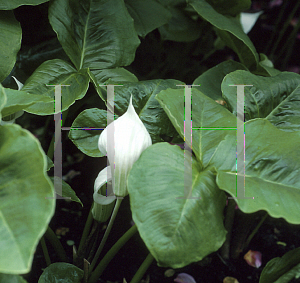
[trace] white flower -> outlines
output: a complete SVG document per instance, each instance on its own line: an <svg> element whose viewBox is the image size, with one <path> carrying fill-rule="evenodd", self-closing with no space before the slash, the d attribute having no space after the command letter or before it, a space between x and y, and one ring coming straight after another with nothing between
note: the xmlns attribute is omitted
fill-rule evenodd
<svg viewBox="0 0 300 283"><path fill-rule="evenodd" d="M241 13L240 20L240 21L242 25L243 31L247 34L252 28L255 24L260 15L264 12L262 11L258 11L260 12L252 13Z"/></svg>
<svg viewBox="0 0 300 283"><path fill-rule="evenodd" d="M139 118L132 104L132 95L131 97L127 111L115 121L114 121L105 128L99 137L98 146L102 154L107 154L111 167L114 165L114 172L108 172L109 176L112 176L112 186L116 196L124 197L128 194L127 187L127 177L130 170L135 162L140 156L143 151L152 144L151 138L147 130L142 122ZM111 138L111 133L113 133L113 140L109 140L109 148L107 148L108 144L107 139L108 134Z"/></svg>

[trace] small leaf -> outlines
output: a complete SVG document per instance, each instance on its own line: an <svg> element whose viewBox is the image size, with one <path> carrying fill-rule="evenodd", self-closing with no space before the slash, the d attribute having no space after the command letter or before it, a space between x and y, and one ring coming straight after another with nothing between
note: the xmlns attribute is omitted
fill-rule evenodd
<svg viewBox="0 0 300 283"><path fill-rule="evenodd" d="M249 265L253 267L259 268L260 267L262 263L261 258L262 256L260 252L256 251L249 250L244 256L244 258Z"/></svg>
<svg viewBox="0 0 300 283"><path fill-rule="evenodd" d="M175 277L174 282L179 283L196 283L195 279L190 275L186 273L182 273L178 274L176 278Z"/></svg>

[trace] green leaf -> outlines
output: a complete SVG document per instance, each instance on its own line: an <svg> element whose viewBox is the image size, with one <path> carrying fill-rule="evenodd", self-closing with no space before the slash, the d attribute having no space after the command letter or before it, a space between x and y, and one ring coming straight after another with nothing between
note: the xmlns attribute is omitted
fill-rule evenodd
<svg viewBox="0 0 300 283"><path fill-rule="evenodd" d="M288 252L282 257L276 257L269 261L263 270L260 277L259 283L287 283L296 277L298 279L300 276L300 248L295 249Z"/></svg>
<svg viewBox="0 0 300 283"><path fill-rule="evenodd" d="M18 111L23 110L32 105L38 102L50 102L54 103L54 100L49 97L33 94L27 93L23 91L16 90L5 88L3 88L0 84L0 92L5 92L6 94L7 100L5 105L1 113L3 118L17 112Z"/></svg>
<svg viewBox="0 0 300 283"><path fill-rule="evenodd" d="M225 240L226 231L223 226L223 213L226 197L216 186L214 173L209 170L202 171L198 163L193 157L192 172L185 173L184 160L184 152L178 146L165 143L158 143L147 148L133 166L128 176L128 188L133 219L145 244L160 266L175 268L181 268L191 263L202 259L209 254L219 249ZM192 178L192 190L188 198L184 197L184 178Z"/></svg>
<svg viewBox="0 0 300 283"><path fill-rule="evenodd" d="M22 31L20 25L20 23L16 20L12 11L0 11L0 63L1 61L0 68L0 83L9 75L15 65L17 53L19 52L21 45ZM4 1L8 3L11 1ZM1 1L0 4L1 7Z"/></svg>
<svg viewBox="0 0 300 283"><path fill-rule="evenodd" d="M275 76L281 73L282 72L274 68L274 66L271 60L269 60L267 56L264 54L260 53L260 61L257 70L256 69L253 73L257 75L266 76Z"/></svg>
<svg viewBox="0 0 300 283"><path fill-rule="evenodd" d="M2 114L1 116L1 111L6 103L7 99L5 92L1 91L0 92L0 121L1 123ZM3 88L2 85L0 85L1 89Z"/></svg>
<svg viewBox="0 0 300 283"><path fill-rule="evenodd" d="M80 203L83 208L83 205L81 201L77 196L75 192L70 186L70 185L63 180L61 180L62 184L62 197L70 197L72 201ZM56 179L55 180L60 180L60 178L56 177L51 177L50 178L53 184L54 184L54 178Z"/></svg>
<svg viewBox="0 0 300 283"><path fill-rule="evenodd" d="M63 262L57 262L59 263L54 263L48 266L44 271L40 277L38 283L62 283L60 282L69 283L81 283L81 279L83 278L83 271L77 267L71 264Z"/></svg>
<svg viewBox="0 0 300 283"><path fill-rule="evenodd" d="M149 33L155 29L165 24L170 20L172 16L169 10L159 3L153 0L126 0L125 3L128 11L130 15L134 20L134 25L137 32L139 36L145 37Z"/></svg>
<svg viewBox="0 0 300 283"><path fill-rule="evenodd" d="M0 273L0 283L27 283L27 281L20 276L19 275L3 274Z"/></svg>
<svg viewBox="0 0 300 283"><path fill-rule="evenodd" d="M193 88L192 91L192 127L194 128L192 134L192 149L198 159L204 168L208 165L210 160L217 148L219 144L226 136L229 132L233 132L227 128L236 128L237 124L235 116L226 109L204 94ZM168 89L159 93L156 97L171 121L175 128L182 138L184 138L184 122L185 118L184 107L184 89ZM195 128L201 128L199 130Z"/></svg>
<svg viewBox="0 0 300 283"><path fill-rule="evenodd" d="M198 13L202 17L207 21L217 28L217 33L227 45L235 51L239 57L241 63L245 65L249 69L256 69L259 60L258 55L253 44L249 38L244 32L240 23L238 19L227 17L223 15L218 13L215 9L204 0L187 0Z"/></svg>
<svg viewBox="0 0 300 283"><path fill-rule="evenodd" d="M295 133L289 132L284 133L275 127L268 121L264 119L255 119L245 123L245 196L252 199L245 199L239 198L236 200L239 207L244 213L250 213L261 210L266 210L271 216L276 218L283 217L290 223L295 224L300 224L300 176L299 172L300 164L300 158L299 135ZM226 136L224 141L221 142L209 165L215 166L218 172L217 179L217 183L220 189L224 190L235 197L237 195L236 182L236 134L235 132ZM238 152L237 154L244 155L244 152Z"/></svg>
<svg viewBox="0 0 300 283"><path fill-rule="evenodd" d="M69 133L69 137L76 146L80 150L85 154L92 157L102 157L103 155L98 148L98 140L100 135L102 131L98 128L105 128L107 124L107 111L98 109L94 108L85 110L79 114L72 124L72 128ZM90 128L95 128L95 130L91 129L92 130L75 129L78 128L83 128L81 127Z"/></svg>
<svg viewBox="0 0 300 283"><path fill-rule="evenodd" d="M46 155L47 161L47 167L46 171L47 171L51 170L49 169L55 166L54 165L51 159Z"/></svg>
<svg viewBox="0 0 300 283"><path fill-rule="evenodd" d="M108 83L113 84L122 84L128 82L138 82L138 80L136 76L127 70L123 68L116 68L112 69L96 70L91 70L91 71L94 75L96 79L96 82L99 86L99 84L103 85L107 85Z"/></svg>
<svg viewBox="0 0 300 283"><path fill-rule="evenodd" d="M159 31L163 40L170 40L180 42L187 42L194 41L200 37L201 31L201 27L198 22L193 20L182 11L182 9L174 7L168 7L172 14L172 17L170 21L163 26L159 27Z"/></svg>
<svg viewBox="0 0 300 283"><path fill-rule="evenodd" d="M31 133L17 125L13 124L9 125L0 126L0 228L1 232L0 237L1 246L0 265L0 272L14 274L25 273L29 272L33 258L34 253L39 240L46 230L48 224L53 216L55 205L53 185L46 174L47 160L39 142Z"/></svg>
<svg viewBox="0 0 300 283"><path fill-rule="evenodd" d="M182 82L174 80L151 80L135 83L127 83L122 86L114 88L115 97L114 106L115 118L124 114L127 110L129 102L130 96L133 95L133 105L139 117L144 124L152 138L152 143L163 141L162 136L172 137L177 136L176 131L162 108L155 98L155 95L164 89L171 88L177 88L176 85L183 84ZM101 131L99 130L81 130L71 130L69 136L76 146L84 153L93 157L100 157L102 156L98 149L98 141ZM72 128L89 128L104 129L107 125L107 111L94 108L86 110L79 114L72 124ZM106 96L102 98L106 101Z"/></svg>
<svg viewBox="0 0 300 283"><path fill-rule="evenodd" d="M50 3L49 12L49 20L53 28L57 34L59 40L66 53L78 70L83 68L98 69L111 68L130 65L134 58L136 49L140 43L134 27L133 20L130 16L126 8L123 0L84 0L80 1L72 0L67 1L63 0L55 0Z"/></svg>
<svg viewBox="0 0 300 283"><path fill-rule="evenodd" d="M208 70L202 74L197 78L194 80L193 85L201 85L194 88L196 88L197 89L208 96L214 100L223 100L222 96L221 85L222 81L226 75L234 71L239 70L246 70L245 66L237 62L230 60L223 62Z"/></svg>
<svg viewBox="0 0 300 283"><path fill-rule="evenodd" d="M18 8L19 6L26 5L38 5L50 1L48 0L8 0L10 1L4 0L0 0L0 10L12 10Z"/></svg>
<svg viewBox="0 0 300 283"><path fill-rule="evenodd" d="M54 99L55 96L54 85L70 85L68 86L62 86L61 89L62 100L61 113L67 109L77 100L83 98L87 91L89 84L89 77L86 70L77 71L68 63L59 59L55 59L43 62L28 79L22 89L22 91L47 97ZM46 103L37 103L25 109L26 112L41 115L47 115L54 114L54 102L48 102Z"/></svg>
<svg viewBox="0 0 300 283"><path fill-rule="evenodd" d="M242 12L246 11L246 10L250 9L251 5L251 0L204 0L208 3L219 13L224 15L228 15L235 16Z"/></svg>
<svg viewBox="0 0 300 283"><path fill-rule="evenodd" d="M245 121L256 118L265 118L280 129L288 132L297 131L300 135L300 101L299 97L300 91L300 75L295 73L283 72L277 76L269 77L263 77L254 75L246 71L236 71L227 75L224 79L221 86L224 98L227 103L229 110L236 115L237 87L230 87L230 85L244 84L245 85L254 85L251 87L244 87L245 101Z"/></svg>

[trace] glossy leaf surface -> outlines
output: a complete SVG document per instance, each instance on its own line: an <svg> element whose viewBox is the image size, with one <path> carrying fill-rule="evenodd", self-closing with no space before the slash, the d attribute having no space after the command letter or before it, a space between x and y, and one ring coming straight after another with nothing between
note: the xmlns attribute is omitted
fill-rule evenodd
<svg viewBox="0 0 300 283"><path fill-rule="evenodd" d="M192 168L185 173L184 160L184 152L178 146L165 143L158 143L145 150L133 166L128 177L128 188L133 219L137 226L138 230L148 249L157 261L159 266L179 268L201 259L220 248L224 241L226 232L223 226L223 211L225 204L225 194L218 189L215 182L215 174L210 170L202 171L199 165L194 158ZM185 178L192 178L192 190L185 196L184 188Z"/></svg>
<svg viewBox="0 0 300 283"><path fill-rule="evenodd" d="M130 16L125 6L124 1L118 0L84 0L80 1L72 0L55 0L50 3L49 12L49 20L54 30L57 34L59 40L66 53L78 70L83 68L98 69L110 68L129 65L134 59L136 49L140 43L133 24L133 20Z"/></svg>
<svg viewBox="0 0 300 283"><path fill-rule="evenodd" d="M0 268L0 272L16 274L29 272L37 244L46 229L49 222L54 212L55 200L49 198L54 197L53 186L46 174L47 161L39 142L31 133L14 124L10 125L0 126L0 216L0 228L1 232L0 239L1 245Z"/></svg>

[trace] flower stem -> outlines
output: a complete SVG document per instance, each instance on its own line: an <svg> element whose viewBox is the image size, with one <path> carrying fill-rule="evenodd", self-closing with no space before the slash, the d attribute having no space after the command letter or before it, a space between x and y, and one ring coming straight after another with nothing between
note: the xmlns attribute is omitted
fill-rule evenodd
<svg viewBox="0 0 300 283"><path fill-rule="evenodd" d="M43 252L47 266L49 266L51 263L50 257L48 251L45 241L44 236L43 236L40 241L41 241L41 244Z"/></svg>
<svg viewBox="0 0 300 283"><path fill-rule="evenodd" d="M245 248L248 247L248 246L250 242L261 226L267 217L268 215L268 213L266 213L261 219L260 221L252 232L248 237L245 243Z"/></svg>
<svg viewBox="0 0 300 283"><path fill-rule="evenodd" d="M116 254L125 244L137 231L137 229L136 225L134 225L118 240L106 254L92 273L88 282L89 283L95 283L99 280L98 279L102 274L106 267Z"/></svg>
<svg viewBox="0 0 300 283"><path fill-rule="evenodd" d="M150 252L143 262L138 270L130 282L131 283L139 283L145 273L151 264L154 259Z"/></svg>
<svg viewBox="0 0 300 283"><path fill-rule="evenodd" d="M234 220L234 218L236 203L233 199L228 199L228 206L227 206L225 219L224 226L227 231L226 238L226 239L220 250L221 256L224 259L229 259L230 257L230 244L231 240L232 228Z"/></svg>
<svg viewBox="0 0 300 283"><path fill-rule="evenodd" d="M118 211L121 203L122 202L122 198L117 198L117 200L112 214L108 225L102 240L95 255L93 259L90 267L90 271L92 271L94 268L97 261L104 246L111 230L113 224Z"/></svg>
<svg viewBox="0 0 300 283"><path fill-rule="evenodd" d="M64 249L61 243L51 228L50 229L49 225L46 231L45 236L49 241L55 250L61 261L66 262L68 262L68 259Z"/></svg>

